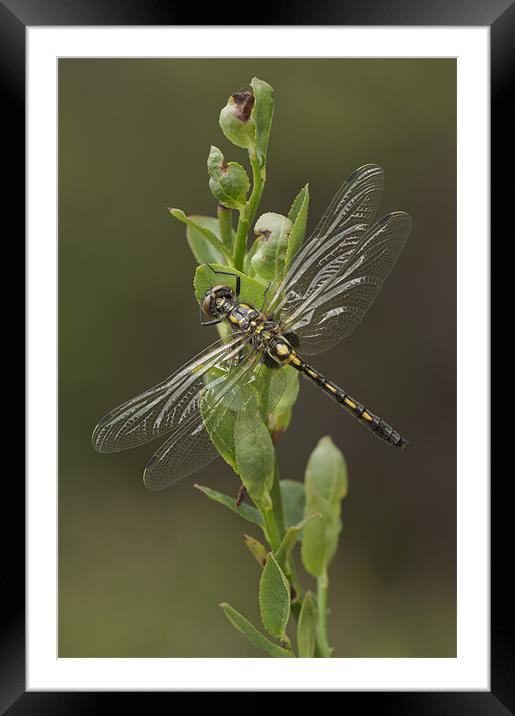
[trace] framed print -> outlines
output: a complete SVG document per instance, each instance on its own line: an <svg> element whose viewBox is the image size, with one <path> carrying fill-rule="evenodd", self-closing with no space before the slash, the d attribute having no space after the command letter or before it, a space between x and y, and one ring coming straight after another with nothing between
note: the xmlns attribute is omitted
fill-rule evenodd
<svg viewBox="0 0 515 716"><path fill-rule="evenodd" d="M26 146L27 346L26 612L22 620L22 554L13 564L12 609L6 611L2 706L11 713L102 711L108 692L231 691L340 691L345 698L369 698L390 713L506 713L514 710L506 642L510 621L497 598L507 587L494 558L503 540L504 485L489 483L489 226L507 188L494 180L502 149L490 140L490 117L502 138L513 8L450 10L447 18L426 7L423 16L371 11L365 26L358 7L329 18L311 11L296 24L256 25L181 25L162 4L63 8L12 1L0 5L11 143L18 146L10 186L13 204L23 201L21 147ZM21 484L8 480L13 512L24 510ZM489 200L490 151L495 191Z"/></svg>

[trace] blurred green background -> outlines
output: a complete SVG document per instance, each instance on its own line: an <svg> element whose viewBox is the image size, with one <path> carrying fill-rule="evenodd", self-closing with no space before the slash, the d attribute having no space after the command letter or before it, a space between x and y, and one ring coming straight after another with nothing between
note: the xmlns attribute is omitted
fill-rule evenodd
<svg viewBox="0 0 515 716"><path fill-rule="evenodd" d="M161 380L218 336L214 328L201 328L192 290L194 263L185 239L184 227L167 214L165 206L181 207L187 213L213 214L216 206L207 186L206 159L211 143L220 147L228 160L246 162L246 153L227 143L218 126L218 114L230 94L245 87L255 74L275 88L276 108L269 150L268 181L260 211L286 212L303 183L311 182L310 230L344 178L360 165L372 161L385 167L386 182L380 214L400 209L410 212L414 225L410 240L376 303L351 337L312 363L394 426L412 442L402 455L373 437L304 380L291 427L279 444L282 477L302 480L307 457L321 436L330 434L345 454L350 472L350 493L344 503L341 546L330 572L330 637L339 657L451 657L456 655L456 412L456 66L454 60L77 59L62 59L59 66L59 657L217 657L260 656L227 622L218 604L225 599L259 626L257 595L259 568L243 544L242 533L254 528L194 490L191 478L163 492L149 493L142 484L142 467L158 445L152 444L119 454L99 455L91 448L90 435L97 420L113 407ZM232 470L219 459L195 476L196 481L235 495L238 485Z"/></svg>

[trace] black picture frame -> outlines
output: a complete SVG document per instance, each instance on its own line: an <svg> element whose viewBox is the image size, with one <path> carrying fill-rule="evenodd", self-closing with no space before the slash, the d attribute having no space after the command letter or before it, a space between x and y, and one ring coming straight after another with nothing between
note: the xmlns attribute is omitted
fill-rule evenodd
<svg viewBox="0 0 515 716"><path fill-rule="evenodd" d="M424 0L403 1L351 0L341 4L321 0L311 4L274 3L273 15L265 17L259 14L248 24L299 25L328 25L489 26L491 34L491 116L492 236L501 219L501 210L510 205L512 189L510 182L505 182L502 170L509 145L508 131L513 125L513 113L510 107L509 81L513 63L515 28L515 3L511 0L464 0L435 3ZM189 25L192 15L185 6L176 6L165 0L71 0L0 0L0 68L3 98L4 150L9 148L11 160L3 167L8 180L4 190L5 205L16 220L12 225L11 249L24 247L25 183L25 47L27 26L94 25ZM360 699L359 706L380 709L381 714L394 714L492 716L515 714L514 611L515 596L502 548L510 543L509 494L511 479L492 481L491 510L491 690L463 692L341 692L342 707L349 707L349 700ZM19 714L94 714L113 709L115 699L130 697L133 709L144 698L154 700L157 694L86 692L25 692L25 487L19 471L5 465L3 490L4 516L8 513L12 520L3 519L3 599L0 662L0 713ZM214 19L214 24L223 24L229 13L225 4L223 13L202 10L204 20ZM7 241L4 245L4 267L7 263ZM17 335L13 325L11 336ZM165 698L173 694L159 694Z"/></svg>

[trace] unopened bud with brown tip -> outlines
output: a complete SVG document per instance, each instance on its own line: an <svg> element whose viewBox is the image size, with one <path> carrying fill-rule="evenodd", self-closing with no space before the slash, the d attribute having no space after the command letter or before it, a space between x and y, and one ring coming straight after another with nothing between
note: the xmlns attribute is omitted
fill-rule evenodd
<svg viewBox="0 0 515 716"><path fill-rule="evenodd" d="M252 110L254 106L254 96L252 92L248 91L241 91L230 96L226 105L220 113L219 122L221 128L226 137L235 145L242 148L249 148L255 146L256 136L255 124L252 118Z"/></svg>

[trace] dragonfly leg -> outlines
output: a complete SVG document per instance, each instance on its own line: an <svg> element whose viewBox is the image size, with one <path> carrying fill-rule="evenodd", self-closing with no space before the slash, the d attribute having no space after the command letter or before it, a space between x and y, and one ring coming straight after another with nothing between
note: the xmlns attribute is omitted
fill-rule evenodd
<svg viewBox="0 0 515 716"><path fill-rule="evenodd" d="M215 270L208 262L207 266L214 272L212 273L223 275L234 276L236 280L236 284L235 295L236 301L240 301L239 300L241 285L241 279L240 275L231 272L221 271Z"/></svg>
<svg viewBox="0 0 515 716"><path fill-rule="evenodd" d="M206 321L202 321L200 322L201 326L208 326L215 325L221 323L223 319L212 319L214 320Z"/></svg>

